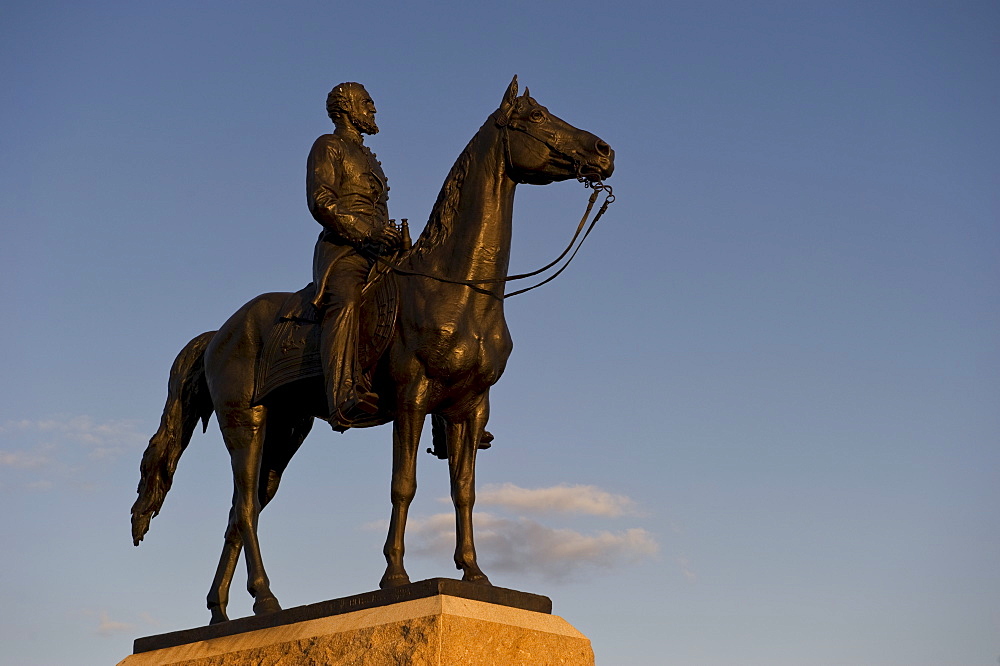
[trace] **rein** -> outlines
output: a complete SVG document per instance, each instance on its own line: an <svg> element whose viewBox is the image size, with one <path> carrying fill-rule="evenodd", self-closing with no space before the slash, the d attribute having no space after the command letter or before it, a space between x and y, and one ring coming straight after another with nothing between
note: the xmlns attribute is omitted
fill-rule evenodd
<svg viewBox="0 0 1000 666"><path fill-rule="evenodd" d="M497 297L504 299L519 295L537 288L555 279L565 270L575 257L584 242L615 198L612 187L603 183L599 178L584 173L585 166L576 159L548 141L535 135L524 128L496 117L497 125L502 129L506 162L510 166L510 152L508 134L509 129L520 131L543 144L551 150L571 160L574 164L577 180L587 188L593 189L585 211L569 243L559 256L544 266L532 271L502 278L479 280L460 280L402 268L397 264L382 257L375 256L376 260L398 274L430 278L440 282L468 286L476 291L496 297L494 293L482 287L484 285L505 283L537 276L555 266L573 250L567 261L554 273L537 284ZM602 191L607 194L597 213L581 238L580 237L599 195ZM573 251L578 238L580 242Z"/></svg>
<svg viewBox="0 0 1000 666"><path fill-rule="evenodd" d="M521 279L534 276L556 265L569 251L577 240L600 192L605 190L606 196L597 214L592 221L578 244L563 266L550 276L536 284L504 295L505 299L528 292L553 280L565 270L575 257L584 242L605 212L610 204L615 201L612 187L599 180L594 182L589 181L582 177L579 177L585 188L593 188L586 210L567 248L554 260L545 266L532 272L508 277L505 281Z"/></svg>

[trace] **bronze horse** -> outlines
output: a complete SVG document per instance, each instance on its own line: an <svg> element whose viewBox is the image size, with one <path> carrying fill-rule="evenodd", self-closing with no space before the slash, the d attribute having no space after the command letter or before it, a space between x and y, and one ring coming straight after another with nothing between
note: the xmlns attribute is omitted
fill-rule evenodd
<svg viewBox="0 0 1000 666"><path fill-rule="evenodd" d="M502 375L513 344L504 318L503 286L508 270L514 194L518 183L544 184L576 178L597 182L612 175L615 154L603 140L552 115L526 92L518 97L516 76L499 106L471 140L449 172L421 238L398 260L399 310L392 338L373 371L373 388L380 397L380 412L370 425L393 421L392 512L384 550L387 566L379 586L386 588L410 583L403 565L405 521L416 487L416 462L422 425L428 413L434 417L447 454L457 527L455 562L465 581L490 585L477 563L472 525L476 453L489 416L489 389ZM311 429L314 418L328 417L322 383L304 380L287 385L256 404L252 395L261 349L289 294L272 292L252 299L218 330L197 336L179 354L170 371L167 400L159 428L142 457L139 497L132 509L133 540L137 546L161 507L179 458L198 423L216 414L232 463L234 494L224 546L208 599L212 623L226 621L229 586L243 548L255 615L280 610L263 566L257 534L259 512L275 495L282 472Z"/></svg>

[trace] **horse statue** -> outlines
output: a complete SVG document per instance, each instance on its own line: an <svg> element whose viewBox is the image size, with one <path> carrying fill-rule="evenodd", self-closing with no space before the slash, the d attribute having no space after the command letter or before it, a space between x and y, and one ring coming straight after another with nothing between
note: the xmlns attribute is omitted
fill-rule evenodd
<svg viewBox="0 0 1000 666"><path fill-rule="evenodd" d="M416 488L416 460L424 417L433 416L436 454L447 458L458 533L454 561L467 582L491 585L477 563L472 517L475 494L475 461L489 415L489 389L502 375L513 344L504 317L504 284L507 280L515 187L522 183L542 185L574 178L595 186L613 173L615 155L609 145L591 133L573 127L536 102L526 90L520 97L515 76L499 105L463 150L447 177L421 237L383 273L383 279L397 282L398 295L383 349L369 366L373 390L380 396L377 414L358 428L393 421L392 510L384 554L387 564L380 588L400 587L410 582L403 563L405 522ZM284 469L311 429L314 418L329 418L323 382L314 376L296 379L260 397L259 386L265 347L278 325L288 325L289 293L267 293L250 300L217 330L199 335L184 347L172 365L161 423L143 455L137 501L132 508L133 541L137 546L162 506L178 462L200 420L205 428L214 411L231 457L234 493L223 550L207 600L212 623L226 622L229 587L243 549L255 615L281 610L263 566L257 532L259 513L275 495Z"/></svg>

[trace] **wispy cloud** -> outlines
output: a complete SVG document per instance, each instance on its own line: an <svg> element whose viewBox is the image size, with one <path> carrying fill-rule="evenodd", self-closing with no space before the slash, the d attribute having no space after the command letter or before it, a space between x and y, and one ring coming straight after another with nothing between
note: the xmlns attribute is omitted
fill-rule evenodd
<svg viewBox="0 0 1000 666"><path fill-rule="evenodd" d="M0 467L10 467L20 469L32 469L46 466L52 462L50 455L44 451L36 449L31 451L17 450L12 451L0 450ZM47 448L51 451L51 446Z"/></svg>
<svg viewBox="0 0 1000 666"><path fill-rule="evenodd" d="M115 420L100 422L87 415L74 415L57 417L40 420L26 420L10 421L0 424L0 439L10 441L29 441L50 449L59 445L71 445L84 448L91 459L103 459L112 458L143 442L144 436L136 430L136 422L129 420ZM13 454L31 455L22 451Z"/></svg>
<svg viewBox="0 0 1000 666"><path fill-rule="evenodd" d="M99 621L96 633L102 636L110 636L114 634L132 631L135 628L133 624L112 620L106 610L99 613Z"/></svg>
<svg viewBox="0 0 1000 666"><path fill-rule="evenodd" d="M572 529L547 525L527 515L580 515L593 516L602 523L628 515L638 515L636 502L624 495L611 493L596 486L563 484L533 489L506 483L487 485L477 491L477 506L488 505L509 516L477 511L474 520L477 549L481 562L488 570L541 576L556 581L572 579L585 572L611 568L655 557L660 549L653 535L640 527L621 529L597 529L588 533ZM407 552L414 555L449 559L455 548L454 513L447 512L425 518L411 517L407 525ZM386 529L386 520L365 526L371 529ZM690 568L683 564L684 575L689 577ZM441 498L441 502L450 502L450 498Z"/></svg>
<svg viewBox="0 0 1000 666"><path fill-rule="evenodd" d="M613 494L592 485L572 485L564 484L550 487L531 489L520 487L512 483L486 485L477 492L477 504L503 507L513 511L531 513L570 513L608 517L616 517L635 513L635 502L626 496Z"/></svg>
<svg viewBox="0 0 1000 666"><path fill-rule="evenodd" d="M683 576L692 583L697 581L697 575L692 568L690 560L686 557L680 556L676 558L676 562Z"/></svg>
<svg viewBox="0 0 1000 666"><path fill-rule="evenodd" d="M475 520L477 550L484 565L493 570L533 574L557 581L571 579L589 569L608 568L649 558L659 553L659 546L649 532L640 528L586 534L570 529L550 527L524 517L513 519L501 517L488 513L476 513ZM454 517L452 513L441 513L422 520L411 520L408 524L408 552L417 555L447 557L453 552L455 544Z"/></svg>
<svg viewBox="0 0 1000 666"><path fill-rule="evenodd" d="M20 478L13 485L39 490L51 487L55 479L80 477L79 471L96 462L106 463L116 459L124 453L142 449L146 437L138 431L134 421L122 420L98 421L87 415L57 416L40 420L17 420L0 423L0 470Z"/></svg>
<svg viewBox="0 0 1000 666"><path fill-rule="evenodd" d="M128 619L132 621L124 621L113 619L107 609L98 610L91 608L85 608L77 611L85 620L95 634L107 637L123 633L134 633L140 625L147 625L153 627L160 625L160 622L147 612L142 611ZM96 621L96 626L92 623Z"/></svg>
<svg viewBox="0 0 1000 666"><path fill-rule="evenodd" d="M160 626L160 621L154 617L149 613L145 611L139 612L139 618L145 623L152 626Z"/></svg>

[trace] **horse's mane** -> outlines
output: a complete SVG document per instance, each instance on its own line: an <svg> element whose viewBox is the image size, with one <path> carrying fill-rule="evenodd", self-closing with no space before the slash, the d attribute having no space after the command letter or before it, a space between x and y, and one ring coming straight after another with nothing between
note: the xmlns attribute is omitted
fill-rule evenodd
<svg viewBox="0 0 1000 666"><path fill-rule="evenodd" d="M415 258L421 258L438 246L451 234L464 181L468 174L472 159L472 147L479 135L478 131L457 158L444 182L433 207L427 223L419 238L414 244L409 256Z"/></svg>

